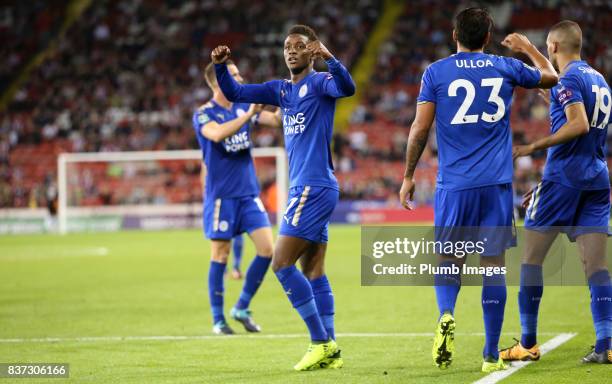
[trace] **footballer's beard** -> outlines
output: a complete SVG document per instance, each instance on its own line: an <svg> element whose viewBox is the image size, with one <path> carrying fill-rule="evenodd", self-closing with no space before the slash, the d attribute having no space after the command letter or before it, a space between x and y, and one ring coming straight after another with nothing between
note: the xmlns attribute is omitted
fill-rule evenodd
<svg viewBox="0 0 612 384"><path fill-rule="evenodd" d="M302 65L304 66L294 67L290 67L289 69L292 75L297 75L303 72L308 66L309 65Z"/></svg>
<svg viewBox="0 0 612 384"><path fill-rule="evenodd" d="M554 69L559 73L559 68L558 63L556 59L556 57L552 57L551 56L550 61Z"/></svg>

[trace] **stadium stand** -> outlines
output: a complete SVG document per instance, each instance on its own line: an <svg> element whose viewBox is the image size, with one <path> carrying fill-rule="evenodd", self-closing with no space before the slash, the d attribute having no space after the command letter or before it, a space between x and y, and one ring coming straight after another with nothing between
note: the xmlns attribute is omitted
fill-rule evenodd
<svg viewBox="0 0 612 384"><path fill-rule="evenodd" d="M211 96L202 79L201 68L208 62L210 49L221 42L229 44L245 78L255 83L286 74L280 49L286 28L294 22L312 24L322 39L349 68L355 64L381 12L383 2L372 0L354 2L315 0L285 7L273 1L131 1L94 1L59 42L57 48L26 80L0 115L0 207L44 206L47 189L54 187L56 155L63 151L111 151L197 148L191 124L191 112ZM378 61L346 131L335 133L334 146L335 161L343 199L388 201L394 206L401 179L406 138L415 112L415 101L422 71L430 63L455 51L450 34L452 16L458 7L455 2L438 0L433 3L417 2L406 5L387 40L380 46ZM550 1L501 1L490 7L497 25L489 51L506 54L499 43L507 32L521 29L543 50L547 27L566 17L590 26L585 36L584 56L610 80L612 69L612 47L608 30L612 16L607 4L585 8L576 0L562 10ZM199 182L196 164L163 163L154 170L139 169L156 180L136 188L129 184L129 173L101 164L86 170L73 197L83 205L149 202L176 202L194 199L193 193L172 194L158 185L196 189ZM1 38L12 43L1 47L5 57L15 58L0 65L0 78L5 82L37 50L44 49L63 13L43 3L25 15L17 2L2 11L14 15L16 22L0 23L12 33ZM513 127L517 143L548 133L548 111L535 92L518 91L514 100ZM436 172L436 143L433 137L418 168L419 183L417 203L431 204ZM537 180L544 160L541 154L521 160L516 167L517 198ZM256 146L282 145L280 130L258 129L254 139ZM22 35L24 24L35 20L41 32ZM274 184L269 171L259 174L264 187ZM19 36L25 41L17 42L9 36ZM92 182L106 178L108 182Z"/></svg>

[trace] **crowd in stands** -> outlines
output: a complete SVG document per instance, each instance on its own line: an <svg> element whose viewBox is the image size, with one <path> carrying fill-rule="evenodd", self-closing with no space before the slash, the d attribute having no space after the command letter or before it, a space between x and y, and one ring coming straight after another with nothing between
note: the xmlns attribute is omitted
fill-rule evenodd
<svg viewBox="0 0 612 384"><path fill-rule="evenodd" d="M8 86L16 73L18 73L35 54L46 47L59 29L64 15L66 2L58 0L43 1L39 0L26 1L28 2L12 1L6 6L0 5L0 55L3 59L0 63L0 92L4 91Z"/></svg>
<svg viewBox="0 0 612 384"><path fill-rule="evenodd" d="M45 184L52 182L55 173L53 157L61 151L121 151L198 148L190 121L193 111L212 96L203 79L202 72L210 57L210 50L221 42L231 46L244 77L252 81L263 81L273 76L288 76L282 57L282 45L288 26L304 20L317 29L321 39L349 66L354 64L380 12L381 2L366 0L355 2L316 0L289 6L270 0L148 1L128 0L124 1L95 1L60 41L57 50L41 66L31 73L28 80L17 93L8 109L0 115L0 206L20 206L31 205L44 199ZM258 130L254 143L261 146L282 145L278 132ZM95 185L80 192L88 202L101 193ZM133 200L130 196L116 196L116 201Z"/></svg>
<svg viewBox="0 0 612 384"><path fill-rule="evenodd" d="M185 2L170 0L95 1L60 40L56 51L31 73L6 110L0 112L0 207L43 205L48 191L55 188L55 157L60 152L198 149L191 123L192 111L212 96L201 75L212 48L221 42L229 45L245 79L255 83L288 75L282 56L282 43L289 25L300 22L313 26L321 39L350 69L354 66L382 10L382 1L372 0L316 0L288 5L269 0L194 0ZM395 200L401 182L405 144L414 113L421 73L428 64L455 51L451 37L452 19L458 5L452 1L410 2L392 29L392 35L380 48L376 69L346 132L335 132L334 141L335 162L343 199ZM566 17L585 25L583 57L609 79L612 74L612 48L608 26L612 21L612 9L604 2L586 6L581 2L523 1L500 1L490 7L496 26L488 52L509 54L499 43L508 31L523 30L543 50L547 27ZM29 7L17 2L4 12L0 5L0 31L9 30L0 40L12 42L0 48L6 59L0 66L0 81L19 72L28 56L45 47L64 10L47 7L43 1ZM75 204L113 204L131 202L168 202L187 198L164 195L168 184L194 187L197 175L189 166L185 173L192 180L185 183L172 179L178 172L161 172L159 183L144 189L111 187L113 183L93 182L93 175L120 178L127 173L108 170L75 177ZM548 109L534 91L519 91L514 99L512 123L516 142L524 142L548 133ZM417 170L417 202L424 204L431 203L437 163L434 134ZM541 172L543 154L517 162L516 181L517 196L530 188ZM282 146L281 130L257 129L253 139L256 146ZM11 13L14 21L3 24L5 12ZM263 183L270 186L270 172L266 169ZM36 31L23 27L36 19Z"/></svg>
<svg viewBox="0 0 612 384"><path fill-rule="evenodd" d="M454 53L455 49L451 36L453 14L457 13L457 4L449 1L411 2L395 25L392 35L381 48L375 73L363 99L353 115L352 124L347 134L342 137L342 144L337 152L340 168L341 188L345 197L358 198L370 197L395 199L400 186L407 135L415 114L421 74L430 63ZM583 26L583 57L606 77L609 83L612 79L612 39L608 31L612 18L612 6L605 2L559 1L507 1L488 6L496 25L486 52L509 56L509 51L500 44L506 34L518 30L522 31L545 53L547 28L564 18L574 20ZM515 143L524 144L549 133L548 108L537 92L517 89L512 108L512 125ZM436 156L437 148L433 133L419 166L417 200L421 203L431 203L435 184ZM539 180L546 153L537 153L532 157L519 159L516 164L515 181L516 201ZM377 174L359 164L364 158L375 158ZM609 130L609 143L612 150L612 130ZM371 177L382 172L380 177Z"/></svg>

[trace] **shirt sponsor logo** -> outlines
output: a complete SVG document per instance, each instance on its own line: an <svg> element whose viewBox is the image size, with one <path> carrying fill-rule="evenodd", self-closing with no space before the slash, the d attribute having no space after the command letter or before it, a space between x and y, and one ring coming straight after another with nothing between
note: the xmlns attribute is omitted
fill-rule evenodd
<svg viewBox="0 0 612 384"><path fill-rule="evenodd" d="M293 115L284 114L283 117L284 135L293 135L302 133L306 127L304 123L305 119L304 113L301 112Z"/></svg>
<svg viewBox="0 0 612 384"><path fill-rule="evenodd" d="M247 131L243 131L245 132L240 132L233 135L229 137L224 140L224 145L226 152L238 152L247 149L249 149L251 145Z"/></svg>

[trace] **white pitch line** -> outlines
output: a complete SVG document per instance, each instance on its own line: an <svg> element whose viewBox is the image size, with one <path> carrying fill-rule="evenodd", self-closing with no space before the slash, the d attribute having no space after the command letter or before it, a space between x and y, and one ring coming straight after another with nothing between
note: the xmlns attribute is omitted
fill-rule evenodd
<svg viewBox="0 0 612 384"><path fill-rule="evenodd" d="M103 257L109 255L109 249L106 247L71 247L73 248L48 247L43 249L40 247L25 247L13 252L13 254L0 256L0 262L32 261L49 260L67 258L94 257Z"/></svg>
<svg viewBox="0 0 612 384"><path fill-rule="evenodd" d="M474 384L494 384L504 379L526 366L532 363L532 361L527 361L523 362L513 362L510 368L506 370L494 372L473 383ZM540 346L541 355L544 355L565 343L578 334L575 333L561 333Z"/></svg>
<svg viewBox="0 0 612 384"><path fill-rule="evenodd" d="M179 341L202 340L217 340L252 339L271 339L300 338L307 337L307 334L295 333L297 334L261 334L257 335L241 334L224 337L216 335L182 335L150 336L102 336L80 337L56 337L34 338L8 338L0 339L0 344L17 343L50 343L73 342L87 342L142 341ZM339 333L337 337L355 337L370 338L393 337L433 337L434 333ZM471 333L455 333L456 335L473 336L484 336L484 333L476 332ZM552 333L541 332L540 336Z"/></svg>

